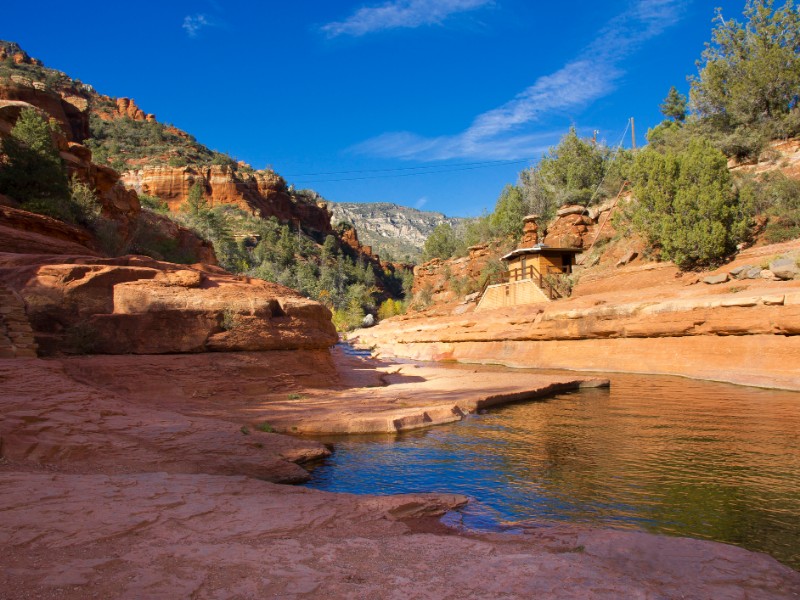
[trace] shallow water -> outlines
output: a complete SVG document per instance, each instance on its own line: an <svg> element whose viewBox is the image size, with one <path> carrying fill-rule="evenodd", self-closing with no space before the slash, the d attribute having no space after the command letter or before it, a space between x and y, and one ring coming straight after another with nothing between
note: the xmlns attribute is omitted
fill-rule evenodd
<svg viewBox="0 0 800 600"><path fill-rule="evenodd" d="M358 436L331 438L336 450L332 457L313 471L309 487L333 491L380 494L435 491L468 494L473 500L460 517L464 526L474 529L494 529L559 521L625 528L716 540L767 553L800 570L800 393L768 390L660 376L610 375L612 387L562 394L545 401L534 401L498 408L454 424L393 436Z"/></svg>

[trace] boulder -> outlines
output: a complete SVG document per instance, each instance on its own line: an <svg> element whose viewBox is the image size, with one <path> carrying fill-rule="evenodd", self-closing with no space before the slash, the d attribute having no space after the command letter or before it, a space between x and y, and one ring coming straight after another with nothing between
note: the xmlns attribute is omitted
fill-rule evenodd
<svg viewBox="0 0 800 600"><path fill-rule="evenodd" d="M375 318L372 314L368 314L363 318L362 323L362 327L368 328L374 326L375 324Z"/></svg>
<svg viewBox="0 0 800 600"><path fill-rule="evenodd" d="M464 303L468 303L475 302L480 298L481 292L476 292L469 294L464 297Z"/></svg>
<svg viewBox="0 0 800 600"><path fill-rule="evenodd" d="M556 216L561 217L574 214L581 215L586 212L586 208L581 205L568 205L562 207L557 210Z"/></svg>
<svg viewBox="0 0 800 600"><path fill-rule="evenodd" d="M710 285L715 285L724 283L728 281L729 277L727 273L719 273L721 274L712 275L708 276L703 279L703 282Z"/></svg>
<svg viewBox="0 0 800 600"><path fill-rule="evenodd" d="M793 257L783 257L770 262L769 269L779 280L790 280L800 278L800 269Z"/></svg>
<svg viewBox="0 0 800 600"><path fill-rule="evenodd" d="M745 270L740 278L743 279L757 279L761 278L761 273L762 269L756 265Z"/></svg>
<svg viewBox="0 0 800 600"><path fill-rule="evenodd" d="M762 279L774 281L779 280L771 270L767 269L764 269L760 271L760 276Z"/></svg>
<svg viewBox="0 0 800 600"><path fill-rule="evenodd" d="M634 251L629 251L616 263L616 267L620 267L628 264L638 256L638 252Z"/></svg>
<svg viewBox="0 0 800 600"><path fill-rule="evenodd" d="M729 274L731 277L739 279L745 274L748 269L752 268L752 265L741 265L734 268L729 271Z"/></svg>

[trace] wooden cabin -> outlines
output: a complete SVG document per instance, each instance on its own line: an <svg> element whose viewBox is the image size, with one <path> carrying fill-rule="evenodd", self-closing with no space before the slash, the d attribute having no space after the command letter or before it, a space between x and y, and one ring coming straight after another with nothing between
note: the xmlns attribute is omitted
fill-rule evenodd
<svg viewBox="0 0 800 600"><path fill-rule="evenodd" d="M503 261L507 263L507 281L511 282L530 279L537 281L548 275L554 275L571 274L576 255L582 252L580 249L551 247L541 244L537 244L531 247L516 249L502 257Z"/></svg>
<svg viewBox="0 0 800 600"><path fill-rule="evenodd" d="M575 263L576 255L582 253L581 249L573 248L551 247L539 242L537 221L538 215L528 215L523 220L523 235L520 247L502 257L507 268L499 283L487 285L482 292L476 310L481 310L551 301L560 297L560 293L549 276L570 274Z"/></svg>

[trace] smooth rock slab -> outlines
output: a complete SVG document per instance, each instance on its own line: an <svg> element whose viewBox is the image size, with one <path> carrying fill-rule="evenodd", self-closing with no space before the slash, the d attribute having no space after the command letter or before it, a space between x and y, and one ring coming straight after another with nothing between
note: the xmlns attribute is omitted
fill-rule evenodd
<svg viewBox="0 0 800 600"><path fill-rule="evenodd" d="M464 503L464 497L453 495L352 496L277 485L240 477L154 473L119 476L0 472L0 545L0 588L5 599L54 597L65 598L333 598L420 599L473 598L602 599L637 598L792 599L800 588L800 575L767 556L720 543L621 531L605 531L563 526L529 528L525 534L455 534L431 523L430 519Z"/></svg>
<svg viewBox="0 0 800 600"><path fill-rule="evenodd" d="M727 273L720 273L720 274L704 277L703 282L710 285L714 285L724 283L728 281L729 277Z"/></svg>

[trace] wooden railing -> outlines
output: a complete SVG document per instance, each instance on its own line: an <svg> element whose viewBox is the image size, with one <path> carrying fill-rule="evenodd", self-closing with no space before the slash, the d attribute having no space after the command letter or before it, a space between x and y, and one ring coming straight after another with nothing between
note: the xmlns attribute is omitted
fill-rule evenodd
<svg viewBox="0 0 800 600"><path fill-rule="evenodd" d="M560 299L562 295L533 265L529 265L524 268L518 268L503 272L493 276L491 275L487 276L483 283L481 290L481 297L485 293L486 289L491 285L517 281L532 280L551 300ZM555 267L548 267L548 275L562 276L564 274L560 270Z"/></svg>

